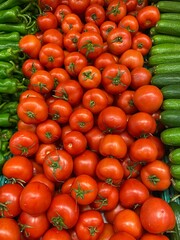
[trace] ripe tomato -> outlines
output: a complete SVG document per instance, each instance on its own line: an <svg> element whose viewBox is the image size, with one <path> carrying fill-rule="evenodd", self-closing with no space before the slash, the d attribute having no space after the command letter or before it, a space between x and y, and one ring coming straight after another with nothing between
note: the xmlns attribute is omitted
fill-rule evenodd
<svg viewBox="0 0 180 240"><path fill-rule="evenodd" d="M128 178L130 179L126 179L120 186L119 192L119 196L120 204L125 208L129 208L133 209L134 207L138 205L142 205L147 198L149 198L149 191L147 187L139 180L135 178Z"/></svg>
<svg viewBox="0 0 180 240"><path fill-rule="evenodd" d="M4 218L0 218L0 239L3 240L20 240L21 236L20 238L20 229L16 220L14 219L3 217Z"/></svg>
<svg viewBox="0 0 180 240"><path fill-rule="evenodd" d="M145 112L152 114L158 111L160 108L162 104L163 100L163 95L160 89L157 87L153 85L145 85L140 87L135 91L134 98L134 102L135 106L139 109L137 110Z"/></svg>
<svg viewBox="0 0 180 240"><path fill-rule="evenodd" d="M158 154L157 159L162 159L165 155L165 149L166 151L165 146L164 144L163 144L161 140L158 136L151 135L147 138L149 138L154 141L158 150Z"/></svg>
<svg viewBox="0 0 180 240"><path fill-rule="evenodd" d="M79 208L74 199L68 194L62 193L57 193L53 198L50 206L47 212L47 216L50 223L59 230L68 229L74 227L77 222L79 218Z"/></svg>
<svg viewBox="0 0 180 240"><path fill-rule="evenodd" d="M54 193L55 188L55 184L46 177L44 173L37 173L37 174L33 176L29 182L29 183L32 182L39 182L44 184L48 187L52 194Z"/></svg>
<svg viewBox="0 0 180 240"><path fill-rule="evenodd" d="M137 112L137 108L134 105L133 100L135 91L131 90L126 90L120 94L116 97L116 103L115 101L116 106L117 106L123 110L126 114L133 114Z"/></svg>
<svg viewBox="0 0 180 240"><path fill-rule="evenodd" d="M84 24L82 32L93 32L100 33L99 27L93 22L88 22Z"/></svg>
<svg viewBox="0 0 180 240"><path fill-rule="evenodd" d="M22 65L22 71L25 77L30 78L34 72L35 73L38 70L43 70L44 68L40 62L39 59L31 59L29 58L25 60Z"/></svg>
<svg viewBox="0 0 180 240"><path fill-rule="evenodd" d="M123 17L118 24L118 27L121 27L126 29L130 32L132 36L136 34L138 32L139 28L139 24L135 16L131 15L127 15Z"/></svg>
<svg viewBox="0 0 180 240"><path fill-rule="evenodd" d="M127 152L127 146L125 142L121 136L120 135L112 134L107 134L100 140L99 147L99 151L102 156L108 157L121 158L125 157L125 156Z"/></svg>
<svg viewBox="0 0 180 240"><path fill-rule="evenodd" d="M41 32L45 32L46 30L54 28L55 30L58 26L58 22L56 17L52 12L48 11L44 12L41 16L40 14L37 18L37 23L38 27Z"/></svg>
<svg viewBox="0 0 180 240"><path fill-rule="evenodd" d="M44 98L42 94L35 91L31 89L28 89L23 92L21 94L19 98L19 102L21 102L21 101L30 97L34 97L41 98L43 101L44 99Z"/></svg>
<svg viewBox="0 0 180 240"><path fill-rule="evenodd" d="M53 69L49 71L50 75L53 77L54 83L54 87L56 88L58 84L67 80L70 80L70 77L67 71L63 68L53 68Z"/></svg>
<svg viewBox="0 0 180 240"><path fill-rule="evenodd" d="M71 240L70 233L69 235L68 231L64 230L59 230L55 227L52 227L46 231L42 238L42 240L54 240L52 239L61 240Z"/></svg>
<svg viewBox="0 0 180 240"><path fill-rule="evenodd" d="M109 240L110 238L114 233L113 227L112 224L106 223L105 222L103 230L98 239L99 240Z"/></svg>
<svg viewBox="0 0 180 240"><path fill-rule="evenodd" d="M112 0L108 5L106 12L106 17L107 15L108 19L116 23L117 23L126 15L127 11L126 5L123 0Z"/></svg>
<svg viewBox="0 0 180 240"><path fill-rule="evenodd" d="M124 231L120 231L116 233L115 233L111 236L110 240L120 240L118 239L125 240L135 240L135 238L131 235L128 233Z"/></svg>
<svg viewBox="0 0 180 240"><path fill-rule="evenodd" d="M24 156L20 156L18 155L10 158L5 162L2 168L2 172L4 176L5 176L9 179L14 179L19 181L23 183L27 183L32 178L33 174L33 166L31 160L30 160Z"/></svg>
<svg viewBox="0 0 180 240"><path fill-rule="evenodd" d="M54 16L55 15L58 22L58 26L60 27L63 20L65 16L66 15L70 13L72 13L72 10L71 9L68 5L64 4L60 4L59 2L59 4L56 8L54 12Z"/></svg>
<svg viewBox="0 0 180 240"><path fill-rule="evenodd" d="M40 143L39 147L36 153L35 154L35 160L38 164L42 165L46 156L51 152L57 149L57 148L55 144L48 144Z"/></svg>
<svg viewBox="0 0 180 240"><path fill-rule="evenodd" d="M164 162L160 160L156 160L150 163L149 163L141 168L140 174L142 181L147 188L152 191L163 191L169 188L171 184L171 179L170 168L167 163Z"/></svg>
<svg viewBox="0 0 180 240"><path fill-rule="evenodd" d="M129 49L125 51L124 51L120 57L119 60L119 64L123 64L124 65L130 70L132 70L137 67L143 67L144 63L144 59L142 53L134 49Z"/></svg>
<svg viewBox="0 0 180 240"><path fill-rule="evenodd" d="M126 157L121 160L123 160L122 162L122 166L124 170L124 177L125 179L134 178L138 177L140 173L140 170L142 166L141 162L135 162L131 160L129 156L126 156Z"/></svg>
<svg viewBox="0 0 180 240"><path fill-rule="evenodd" d="M71 177L69 178L63 182L63 184L61 186L61 193L65 193L70 194L71 192L71 188L73 183L75 179L75 177Z"/></svg>
<svg viewBox="0 0 180 240"><path fill-rule="evenodd" d="M104 41L107 41L107 37L108 37L110 31L111 31L117 27L117 24L115 22L106 20L106 21L103 22L99 28L100 32L101 35Z"/></svg>
<svg viewBox="0 0 180 240"><path fill-rule="evenodd" d="M128 233L134 237L136 239L140 238L142 234L143 230L141 223L140 218L137 213L133 210L129 209L125 209L121 211L116 215L116 216L113 222L113 227L115 232L123 231Z"/></svg>
<svg viewBox="0 0 180 240"><path fill-rule="evenodd" d="M157 234L145 233L145 235L144 233L140 239L141 240L153 240L151 239L156 240L168 240L170 239L166 236L161 234Z"/></svg>
<svg viewBox="0 0 180 240"><path fill-rule="evenodd" d="M20 184L16 183L13 184L9 183L2 186L1 185L0 192L0 216L4 218L4 217L11 218L17 217L21 212L23 210L20 208L19 199L23 188Z"/></svg>
<svg viewBox="0 0 180 240"><path fill-rule="evenodd" d="M75 230L79 239L80 240L85 240L92 239L97 240L101 233L103 232L104 224L102 216L98 211L92 210L87 210L89 211L82 212L79 216L79 218L75 227Z"/></svg>
<svg viewBox="0 0 180 240"><path fill-rule="evenodd" d="M88 146L90 149L91 150L97 152L99 152L99 144L101 140L104 136L104 134L96 125L92 128L86 133L85 134L87 141Z"/></svg>
<svg viewBox="0 0 180 240"><path fill-rule="evenodd" d="M176 222L174 213L172 209L166 201L160 198L156 197L150 197L144 202L140 210L140 218L143 228L150 233L156 234L160 234L166 231L171 230L174 228Z"/></svg>
<svg viewBox="0 0 180 240"><path fill-rule="evenodd" d="M43 11L50 11L54 12L54 11L58 5L59 3L59 1L57 0L38 0L38 3L40 7Z"/></svg>
<svg viewBox="0 0 180 240"><path fill-rule="evenodd" d="M77 176L73 182L71 188L71 195L79 205L87 205L91 203L96 199L98 191L98 187L97 183L94 178L88 175L84 174Z"/></svg>
<svg viewBox="0 0 180 240"><path fill-rule="evenodd" d="M143 67L138 67L134 68L131 72L131 80L130 87L135 90L144 85L149 85L151 80L152 75L150 71L147 68Z"/></svg>
<svg viewBox="0 0 180 240"><path fill-rule="evenodd" d="M78 50L77 45L79 39L81 35L82 34L77 31L78 30L73 30L73 29L69 31L64 35L63 41L63 45L65 49L69 52L76 52Z"/></svg>
<svg viewBox="0 0 180 240"><path fill-rule="evenodd" d="M133 35L132 42L132 49L134 49L140 52L144 56L148 54L152 46L152 41L150 37L147 34L140 32L138 33L134 36Z"/></svg>
<svg viewBox="0 0 180 240"><path fill-rule="evenodd" d="M9 142L9 147L12 154L17 155L21 155L27 157L29 157L36 153L37 150L39 146L39 142L38 138L36 134L30 131L22 130L20 131L16 131L12 136Z"/></svg>
<svg viewBox="0 0 180 240"><path fill-rule="evenodd" d="M148 0L139 0L137 3L135 10L137 11L143 8L148 5Z"/></svg>
<svg viewBox="0 0 180 240"><path fill-rule="evenodd" d="M85 0L87 1L81 0L76 1L78 0L68 0L68 4L69 6L72 10L74 12L78 15L81 14L83 14L88 6L89 6L90 2L90 0Z"/></svg>
<svg viewBox="0 0 180 240"><path fill-rule="evenodd" d="M104 216L106 221L111 224L113 224L113 222L115 218L115 217L120 211L124 209L120 204L119 202L114 209L107 211L104 212Z"/></svg>
<svg viewBox="0 0 180 240"><path fill-rule="evenodd" d="M105 21L105 11L104 7L100 5L97 3L92 3L86 8L85 13L85 19L86 23L91 22L95 23L98 27Z"/></svg>
<svg viewBox="0 0 180 240"><path fill-rule="evenodd" d="M126 90L129 86L131 82L131 76L130 71L125 65L119 64L111 64L107 66L106 66L102 72L102 85L107 92L111 94L117 94L121 93Z"/></svg>
<svg viewBox="0 0 180 240"><path fill-rule="evenodd" d="M54 182L62 181L67 179L71 174L73 170L73 162L72 157L69 153L64 150L57 150L50 152L48 155L47 154L43 163L43 167L44 173L48 179Z"/></svg>
<svg viewBox="0 0 180 240"><path fill-rule="evenodd" d="M22 210L31 215L39 215L46 212L49 207L51 202L52 196L50 189L43 183L39 182L31 182L27 184L22 191L20 196L19 203Z"/></svg>
<svg viewBox="0 0 180 240"><path fill-rule="evenodd" d="M106 66L110 65L111 64L115 64L116 62L114 57L113 54L106 52L101 54L95 59L94 64L94 66L100 70L102 72Z"/></svg>
<svg viewBox="0 0 180 240"><path fill-rule="evenodd" d="M82 32L83 24L80 18L77 14L73 13L69 13L65 15L62 21L61 26L63 33L65 33L65 34L70 30L76 30L78 32Z"/></svg>
<svg viewBox="0 0 180 240"><path fill-rule="evenodd" d="M42 39L43 45L48 43L52 43L56 44L61 47L63 47L63 34L57 29L52 29L54 28L50 29L49 29L44 32L43 31Z"/></svg>
<svg viewBox="0 0 180 240"><path fill-rule="evenodd" d="M134 11L138 3L138 0L124 0L124 1L126 5L127 11L128 13Z"/></svg>
<svg viewBox="0 0 180 240"><path fill-rule="evenodd" d="M126 144L128 149L129 149L130 145L135 141L135 138L130 135L127 131L126 129L122 132L118 134L122 137Z"/></svg>

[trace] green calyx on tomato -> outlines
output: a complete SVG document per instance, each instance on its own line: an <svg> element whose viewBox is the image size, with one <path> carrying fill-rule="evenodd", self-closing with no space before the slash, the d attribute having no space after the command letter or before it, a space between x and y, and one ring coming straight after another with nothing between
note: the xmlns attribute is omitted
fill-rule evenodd
<svg viewBox="0 0 180 240"><path fill-rule="evenodd" d="M64 222L63 218L59 215L57 217L53 217L51 220L51 221L53 225L54 226L59 230L65 229L69 229L68 228Z"/></svg>
<svg viewBox="0 0 180 240"><path fill-rule="evenodd" d="M89 54L90 53L95 51L95 47L103 47L101 45L92 43L92 41L88 40L87 43L82 46L81 49L87 49L85 55L87 58Z"/></svg>

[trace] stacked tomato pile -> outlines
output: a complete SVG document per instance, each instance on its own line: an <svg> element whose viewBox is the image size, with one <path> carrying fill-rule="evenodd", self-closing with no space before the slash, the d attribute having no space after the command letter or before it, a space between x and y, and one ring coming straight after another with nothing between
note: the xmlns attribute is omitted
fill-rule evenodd
<svg viewBox="0 0 180 240"><path fill-rule="evenodd" d="M168 203L159 197L158 192L168 189L171 184L171 178L169 166L162 160L165 154L165 148L158 136L164 127L158 122L163 95L157 87L150 84L152 75L145 65L147 56L152 44L147 32L160 18L159 10L155 6L149 5L147 1L124 0L65 0L59 1L39 0L39 5L44 13L37 17L39 32L34 35L26 35L20 40L19 45L23 52L29 56L23 64L22 69L24 76L29 79L28 89L20 95L17 113L19 118L18 129L13 135L9 143L10 150L13 156L5 162L2 171L3 175L9 179L13 179L13 183L6 184L1 187L3 193L8 192L10 197L0 209L1 217L0 221L1 227L7 221L9 232L9 240L29 239L35 240L39 239L46 240L56 239L71 240L150 240L167 240L166 232L173 229L175 225L175 216Z"/></svg>

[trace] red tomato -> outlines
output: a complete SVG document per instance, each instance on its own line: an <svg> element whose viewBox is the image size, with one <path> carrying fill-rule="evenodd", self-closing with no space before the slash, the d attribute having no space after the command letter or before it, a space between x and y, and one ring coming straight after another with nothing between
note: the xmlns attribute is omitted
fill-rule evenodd
<svg viewBox="0 0 180 240"><path fill-rule="evenodd" d="M70 80L70 77L67 71L63 68L53 68L53 69L49 71L50 75L53 77L54 83L54 87L56 88L58 84L67 80Z"/></svg>
<svg viewBox="0 0 180 240"><path fill-rule="evenodd" d="M157 234L145 233L145 235L144 233L140 239L141 240L153 240L151 239L156 240L168 240L170 239L166 236L161 234Z"/></svg>
<svg viewBox="0 0 180 240"><path fill-rule="evenodd" d="M45 233L42 238L42 240L54 240L52 239L61 240L71 240L70 233L69 235L68 231L64 230L59 230L55 227L51 227L53 228L48 229Z"/></svg>
<svg viewBox="0 0 180 240"><path fill-rule="evenodd" d="M56 44L61 47L63 47L63 36L61 32L57 29L52 29L54 28L50 29L49 29L44 32L43 31L42 40L43 44L52 43Z"/></svg>
<svg viewBox="0 0 180 240"><path fill-rule="evenodd" d="M103 230L98 239L99 240L109 240L110 238L114 233L113 227L112 224L106 223L105 222Z"/></svg>
<svg viewBox="0 0 180 240"><path fill-rule="evenodd" d="M68 229L74 227L77 222L79 218L79 208L77 204L73 198L68 194L58 193L53 198L50 206L47 212L47 216L50 223L59 230Z"/></svg>
<svg viewBox="0 0 180 240"><path fill-rule="evenodd" d="M0 239L3 240L20 240L20 229L16 220L14 219L3 217L5 218L0 218Z"/></svg>
<svg viewBox="0 0 180 240"><path fill-rule="evenodd" d="M29 182L33 175L33 166L31 160L30 160L24 156L20 156L18 155L10 158L5 162L2 168L2 172L4 176L5 176L9 179L14 179L23 183L25 183Z"/></svg>
<svg viewBox="0 0 180 240"><path fill-rule="evenodd" d="M34 132L36 131L36 124L28 124L22 121L23 120L18 120L17 127L18 131L22 130L26 130Z"/></svg>
<svg viewBox="0 0 180 240"><path fill-rule="evenodd" d="M147 68L143 67L138 67L134 68L131 72L131 80L130 87L135 90L144 85L149 85L151 80L152 75L150 71Z"/></svg>
<svg viewBox="0 0 180 240"><path fill-rule="evenodd" d="M115 233L111 236L110 240L120 240L118 239L125 240L135 240L135 238L131 235L128 233L124 231L120 231L116 233Z"/></svg>
<svg viewBox="0 0 180 240"><path fill-rule="evenodd" d="M82 32L93 32L100 33L99 27L93 22L88 22L84 24Z"/></svg>
<svg viewBox="0 0 180 240"><path fill-rule="evenodd" d="M137 112L137 108L134 105L133 100L135 91L131 90L125 90L125 91L118 95L116 99L116 104L115 102L116 106L117 106L123 110L126 114L133 114Z"/></svg>
<svg viewBox="0 0 180 240"><path fill-rule="evenodd" d="M58 22L58 25L61 26L61 24L65 16L66 15L70 13L72 13L72 12L71 8L67 5L62 3L60 4L59 2L59 4L56 8L54 12L54 16L55 15Z"/></svg>
<svg viewBox="0 0 180 240"><path fill-rule="evenodd" d="M69 178L63 182L63 184L61 186L61 193L65 193L70 194L71 192L71 188L73 183L75 179L75 177L71 177Z"/></svg>
<svg viewBox="0 0 180 240"><path fill-rule="evenodd" d="M91 150L97 152L99 151L99 144L101 140L104 136L104 134L96 125L92 128L86 133L85 134L87 140L88 146L90 149Z"/></svg>
<svg viewBox="0 0 180 240"><path fill-rule="evenodd" d="M119 63L125 65L130 70L132 70L137 67L143 67L144 63L144 59L142 53L138 51L133 49L129 49L125 51L124 51L120 57L119 59Z"/></svg>
<svg viewBox="0 0 180 240"><path fill-rule="evenodd" d="M115 64L116 62L114 57L113 54L106 52L101 54L95 59L94 64L94 66L100 70L102 72L106 66L110 65L111 64Z"/></svg>
<svg viewBox="0 0 180 240"><path fill-rule="evenodd" d="M114 220L116 215L122 210L125 209L118 203L115 208L109 211L105 211L104 214L105 219L108 223L112 224Z"/></svg>
<svg viewBox="0 0 180 240"><path fill-rule="evenodd" d="M38 164L42 165L46 156L51 152L57 149L56 145L54 144L46 144L40 143L39 147L36 153L35 154L35 160Z"/></svg>
<svg viewBox="0 0 180 240"><path fill-rule="evenodd" d="M148 0L140 0L139 2L138 0L135 10L137 10L137 11L143 8L148 5Z"/></svg>
<svg viewBox="0 0 180 240"><path fill-rule="evenodd" d="M165 155L165 149L166 151L165 146L164 144L163 144L161 140L158 136L151 135L147 138L149 138L154 141L155 144L158 150L158 154L157 159L162 159Z"/></svg>
<svg viewBox="0 0 180 240"><path fill-rule="evenodd" d="M69 13L65 15L62 21L61 26L63 33L66 33L64 34L68 33L69 30L76 30L78 32L82 32L83 24L80 18L77 14L73 13Z"/></svg>
<svg viewBox="0 0 180 240"><path fill-rule="evenodd" d="M111 31L117 27L117 24L115 22L111 21L107 21L109 20L105 21L104 21L99 28L100 29L100 33L104 41L106 41L108 36L110 32Z"/></svg>
<svg viewBox="0 0 180 240"><path fill-rule="evenodd" d="M95 23L98 27L105 21L105 10L102 6L97 3L92 3L86 8L85 15L85 19L86 23L91 22Z"/></svg>
<svg viewBox="0 0 180 240"><path fill-rule="evenodd" d="M23 62L22 67L22 71L25 76L25 77L30 78L34 72L35 73L38 70L43 70L44 68L40 62L39 59L29 59L31 58L27 59Z"/></svg>
<svg viewBox="0 0 180 240"><path fill-rule="evenodd" d="M58 5L59 3L59 1L57 0L38 0L38 3L40 7L43 11L54 11Z"/></svg>
<svg viewBox="0 0 180 240"><path fill-rule="evenodd" d="M39 182L44 184L49 188L52 193L54 193L55 188L55 184L46 177L44 173L37 173L36 175L31 178L30 182Z"/></svg>
<svg viewBox="0 0 180 240"><path fill-rule="evenodd" d="M135 10L138 3L138 0L124 0L125 4L126 4L127 12L131 12Z"/></svg>
<svg viewBox="0 0 180 240"><path fill-rule="evenodd" d="M124 170L124 178L128 179L131 178L135 178L139 176L140 172L140 170L142 166L141 162L135 162L131 160L129 156L126 156L124 159L123 157L122 166Z"/></svg>
<svg viewBox="0 0 180 240"><path fill-rule="evenodd" d="M123 17L118 24L118 27L121 27L126 29L133 35L134 35L138 32L139 28L139 24L135 16L131 15L127 15Z"/></svg>
<svg viewBox="0 0 180 240"><path fill-rule="evenodd" d="M36 97L41 99L44 100L44 99L43 95L31 89L28 89L23 92L21 94L19 98L19 102L21 102L21 101L30 97L35 97L36 99Z"/></svg>
<svg viewBox="0 0 180 240"><path fill-rule="evenodd" d="M137 33L134 37L133 35L132 42L132 49L134 49L140 52L144 56L148 54L152 46L152 41L150 37L148 35L141 32Z"/></svg>
<svg viewBox="0 0 180 240"><path fill-rule="evenodd" d="M76 1L78 0L68 0L68 4L69 6L72 10L74 12L78 15L84 13L86 9L89 5L90 4L90 0L85 0L87 1L81 0Z"/></svg>
<svg viewBox="0 0 180 240"><path fill-rule="evenodd" d="M122 132L118 134L123 138L123 139L125 142L127 146L127 148L129 148L131 144L135 141L135 138L130 135L127 131L126 129Z"/></svg>
<svg viewBox="0 0 180 240"><path fill-rule="evenodd" d="M73 30L73 29L69 31L64 35L63 42L64 48L69 52L75 52L79 49L77 47L78 41L81 35L82 34L77 31L78 30Z"/></svg>
<svg viewBox="0 0 180 240"><path fill-rule="evenodd" d="M88 240L90 239L97 240L101 233L103 232L104 224L102 216L98 211L93 210L89 210L80 214L79 218L75 227L75 230L79 239L80 240Z"/></svg>
<svg viewBox="0 0 180 240"><path fill-rule="evenodd" d="M52 12L48 11L44 12L41 16L40 14L37 18L37 23L38 27L41 32L44 32L49 29L53 29L52 28L56 29L58 25L58 22L56 17Z"/></svg>
<svg viewBox="0 0 180 240"><path fill-rule="evenodd" d="M110 20L117 23L127 14L127 10L126 5L123 0L112 0L108 5L106 12L106 15L108 18Z"/></svg>
<svg viewBox="0 0 180 240"><path fill-rule="evenodd" d="M156 197L150 197L144 202L140 210L140 218L143 228L150 233L156 234L160 234L167 231L172 230L174 227L176 222L174 213L172 209L166 201L160 198Z"/></svg>

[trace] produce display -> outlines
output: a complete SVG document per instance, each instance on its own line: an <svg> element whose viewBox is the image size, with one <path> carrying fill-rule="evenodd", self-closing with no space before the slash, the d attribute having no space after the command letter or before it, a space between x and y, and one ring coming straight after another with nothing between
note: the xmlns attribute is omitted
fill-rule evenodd
<svg viewBox="0 0 180 240"><path fill-rule="evenodd" d="M180 60L180 1L117 0L19 0L0 0L0 176L0 240L180 240Z"/></svg>

